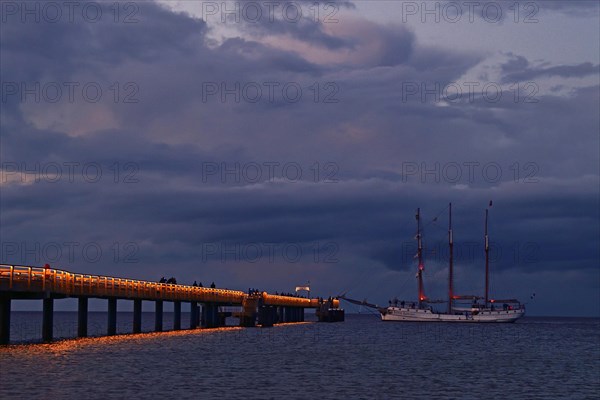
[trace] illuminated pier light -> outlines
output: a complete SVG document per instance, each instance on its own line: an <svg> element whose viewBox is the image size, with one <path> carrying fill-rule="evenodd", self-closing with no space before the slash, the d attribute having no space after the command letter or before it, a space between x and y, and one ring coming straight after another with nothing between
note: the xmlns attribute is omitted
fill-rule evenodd
<svg viewBox="0 0 600 400"><path fill-rule="evenodd" d="M217 328L225 326L226 318L232 316L239 318L239 325L245 327L261 326L270 328L273 324L300 322L304 321L304 311L308 308L316 309L318 320L332 322L343 320L344 311L339 308L339 301L331 298L325 302L317 298L311 299L292 296L272 295L266 292L247 293L233 290L162 283L94 275L77 274L62 270L53 269L47 265L43 268L0 264L0 344L10 344L11 299L37 299L43 301L42 341L50 343L53 339L54 299L78 298L77 337L88 337L88 303L90 298L107 299L107 336L117 335L117 300L133 300L133 333L141 333L142 321L142 301L155 301L155 331L159 332L163 330L163 305L166 300L174 303L174 317L173 330L181 330L181 306L183 302L190 304L190 329L203 328ZM236 307L240 311L231 311L231 307Z"/></svg>

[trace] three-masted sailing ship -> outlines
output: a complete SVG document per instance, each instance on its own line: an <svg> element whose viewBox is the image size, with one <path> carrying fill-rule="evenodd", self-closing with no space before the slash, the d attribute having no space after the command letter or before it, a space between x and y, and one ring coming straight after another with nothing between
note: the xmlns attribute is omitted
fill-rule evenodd
<svg viewBox="0 0 600 400"><path fill-rule="evenodd" d="M425 269L423 257L423 246L420 209L417 209L416 217L417 223L417 233L415 237L417 241L417 251L418 267L416 276L418 281L418 302L412 302L393 300L388 307L381 307L365 302L361 302L343 297L342 298L353 303L375 308L380 312L382 321L433 322L474 322L478 323L489 322L513 322L525 315L525 306L515 299L493 299L489 297L489 255L490 249L488 231L488 222L489 208L485 213L485 233L484 237L485 249L485 296L462 296L454 294L453 277L454 270L453 258L452 205L450 202L449 209L448 241L449 249L448 287L448 300L432 300L426 297L423 280L423 273ZM432 303L447 303L447 310L442 312L433 310ZM460 305L466 301L471 304L465 305Z"/></svg>

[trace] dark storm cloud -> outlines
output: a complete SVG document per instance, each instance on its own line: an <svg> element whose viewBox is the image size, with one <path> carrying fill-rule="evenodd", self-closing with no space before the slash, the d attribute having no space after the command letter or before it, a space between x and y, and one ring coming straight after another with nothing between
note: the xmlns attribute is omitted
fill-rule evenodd
<svg viewBox="0 0 600 400"><path fill-rule="evenodd" d="M537 2L541 10L557 11L580 17L597 17L600 7L599 2L583 0L566 1L560 0L549 0Z"/></svg>
<svg viewBox="0 0 600 400"><path fill-rule="evenodd" d="M22 102L15 95L2 104L2 163L26 163L30 170L35 163L94 162L101 165L105 174L97 184L81 181L1 182L1 242L34 243L73 241L101 243L106 251L115 243L136 242L139 263L125 267L106 258L99 263L59 261L66 268L84 272L115 274L151 278L173 274L184 281L215 279L243 288L253 278L277 291L311 274L321 281L325 291L339 292L365 272L378 283L390 273L413 271L414 208L421 207L427 221L440 214L439 223L427 226L427 243L445 248L445 207L450 200L455 203L456 241L481 243L483 209L493 197L492 237L506 252L496 265L498 271L526 274L567 270L587 275L597 267L598 197L598 85L575 89L569 98L543 93L537 103L523 104L507 93L497 102L486 101L481 95L444 105L431 96L405 96L406 84L444 85L457 80L484 60L484 55L419 45L415 34L403 27L361 22L352 26L356 33L325 31L321 25L264 25L248 29L259 35L288 36L318 50L331 51L335 62L318 60L297 49L281 49L255 40L256 36L233 37L216 44L205 39L209 28L203 21L143 2L138 23L130 26L105 24L2 24L2 81L77 80L107 82L132 80L139 85L139 103L57 104ZM298 243L309 252L302 262L221 263L217 254L203 260L203 244L222 243ZM203 83L267 82L299 82L306 92L304 101L222 101L219 95L203 101ZM296 181L280 176L268 183L265 175L257 182L218 173L207 178L206 165L229 168L264 162L298 163L304 175ZM502 67L505 76L583 76L592 63L575 63L570 67L533 68L525 58L514 57ZM338 244L337 264L314 263L311 248L314 242ZM336 83L338 103L314 102L310 85ZM499 164L503 175L497 180L485 179L479 166L471 182L464 163ZM115 182L111 165L137 165L136 183ZM451 162L464 167L459 183L445 178L441 168ZM481 252L474 259L459 258L462 271L480 271ZM447 260L432 255L427 268L441 272ZM336 165L335 182L323 182L328 161ZM34 36L42 42L29 50L21 43L32 43ZM320 162L320 179L313 177L315 162ZM518 249L534 259L511 256ZM83 129L74 117L84 115ZM12 255L8 262L18 262L20 254ZM533 172L534 181L522 181ZM464 277L463 285L476 284Z"/></svg>
<svg viewBox="0 0 600 400"><path fill-rule="evenodd" d="M546 66L540 67L532 67L527 59L522 56L513 56L509 61L501 65L503 76L502 81L506 83L509 82L521 82L529 80L534 80L541 77L550 77L555 76L565 78L579 78L589 76L597 76L600 72L600 65L595 65L590 62L581 63L576 65Z"/></svg>
<svg viewBox="0 0 600 400"><path fill-rule="evenodd" d="M322 71L322 67L309 62L292 52L271 49L268 47L253 41L248 41L238 37L238 38L227 39L219 48L219 53L234 56L242 56L247 55L260 56L260 60L255 67L271 73L275 71L291 73L310 73L317 74Z"/></svg>
<svg viewBox="0 0 600 400"><path fill-rule="evenodd" d="M170 12L151 2L144 3L140 14L136 15L134 23L116 23L112 20L111 3L94 3L102 9L103 18L93 22L88 22L79 15L71 22L65 18L55 23L35 22L31 19L23 22L19 14L6 16L6 22L2 22L2 50L18 57L2 59L3 67L8 68L13 78L30 79L48 74L58 77L68 76L78 71L101 71L113 65L120 64L132 59L150 62L175 54L182 55L201 44L207 29L205 21L189 18Z"/></svg>
<svg viewBox="0 0 600 400"><path fill-rule="evenodd" d="M266 16L253 23L247 23L243 24L243 29L245 33L259 37L274 35L288 35L292 38L318 46L322 46L331 49L338 49L346 47L352 48L354 44L353 41L331 35L324 31L326 25L319 17L305 15L291 23L290 21L280 17L269 17L269 8L262 5L260 15ZM330 5L331 13L336 15L340 5L336 6ZM228 20L230 24L236 16L229 16ZM285 1L280 7L285 7ZM308 1L306 5L312 5ZM319 4L319 9L323 6Z"/></svg>

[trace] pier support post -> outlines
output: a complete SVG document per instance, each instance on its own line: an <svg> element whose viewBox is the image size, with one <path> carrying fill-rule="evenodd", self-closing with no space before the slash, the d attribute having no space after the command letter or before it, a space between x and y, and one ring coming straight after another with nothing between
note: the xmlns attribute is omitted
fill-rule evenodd
<svg viewBox="0 0 600 400"><path fill-rule="evenodd" d="M300 316L299 320L300 322L304 322L305 320L305 309L301 307L300 309L299 307L299 318Z"/></svg>
<svg viewBox="0 0 600 400"><path fill-rule="evenodd" d="M134 301L133 318L133 333L141 333L142 311L142 300L140 299L135 299Z"/></svg>
<svg viewBox="0 0 600 400"><path fill-rule="evenodd" d="M163 328L163 301L158 299L155 303L155 331L158 332L162 332Z"/></svg>
<svg viewBox="0 0 600 400"><path fill-rule="evenodd" d="M87 337L88 333L88 298L84 297L80 297L78 300L78 337Z"/></svg>
<svg viewBox="0 0 600 400"><path fill-rule="evenodd" d="M109 336L116 335L117 319L117 298L108 298L108 320L107 335Z"/></svg>
<svg viewBox="0 0 600 400"><path fill-rule="evenodd" d="M220 317L219 309L218 305L214 305L213 308L211 315L212 317L212 327L221 327L224 322Z"/></svg>
<svg viewBox="0 0 600 400"><path fill-rule="evenodd" d="M10 327L11 301L10 297L0 297L0 345L4 344L8 344L10 340Z"/></svg>
<svg viewBox="0 0 600 400"><path fill-rule="evenodd" d="M273 325L270 316L269 310L269 306L260 305L258 311L258 324L262 327L272 327Z"/></svg>
<svg viewBox="0 0 600 400"><path fill-rule="evenodd" d="M226 320L227 316L231 316L231 313L225 312L217 312L217 321L218 327L222 327L226 326Z"/></svg>
<svg viewBox="0 0 600 400"><path fill-rule="evenodd" d="M277 322L278 316L277 311L277 307L273 306L264 305L259 307L258 318L258 324L264 327L271 327Z"/></svg>
<svg viewBox="0 0 600 400"><path fill-rule="evenodd" d="M290 307L285 306L282 311L283 315L283 322L286 323L290 322Z"/></svg>
<svg viewBox="0 0 600 400"><path fill-rule="evenodd" d="M43 301L43 311L42 334L42 338L44 342L51 342L53 338L53 307L54 303L52 298L44 298Z"/></svg>
<svg viewBox="0 0 600 400"><path fill-rule="evenodd" d="M201 324L203 328L215 328L220 326L219 320L218 305L214 304L210 304L204 303L202 306L202 313Z"/></svg>
<svg viewBox="0 0 600 400"><path fill-rule="evenodd" d="M191 302L190 303L190 329L195 329L197 328L199 323L198 318L198 307L197 302L193 301Z"/></svg>
<svg viewBox="0 0 600 400"><path fill-rule="evenodd" d="M173 329L176 330L181 330L181 302L179 301L175 301L174 304L174 316Z"/></svg>

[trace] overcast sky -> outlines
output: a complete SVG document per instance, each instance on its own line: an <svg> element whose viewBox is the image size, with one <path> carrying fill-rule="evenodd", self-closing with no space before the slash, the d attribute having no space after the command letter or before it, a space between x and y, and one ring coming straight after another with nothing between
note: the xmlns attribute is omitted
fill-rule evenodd
<svg viewBox="0 0 600 400"><path fill-rule="evenodd" d="M530 315L600 316L599 174L600 150L599 93L600 34L598 1L479 2L470 6L462 2L340 1L323 3L162 1L119 3L80 3L73 9L41 3L1 2L1 91L0 259L4 263L53 266L71 271L154 280L174 276L182 283L215 281L219 287L288 291L310 280L314 295L330 296L340 293L384 305L392 297L416 300L415 209L420 206L425 227L426 291L431 298L444 298L447 281L447 205L452 202L456 253L455 288L461 294L483 293L483 216L490 199L490 233L493 244L492 297L527 300Z"/></svg>

